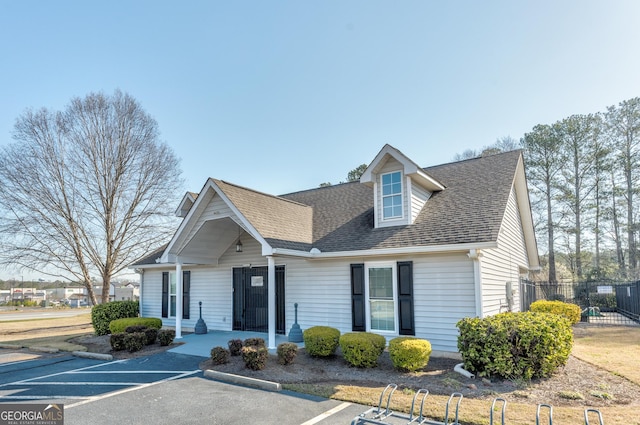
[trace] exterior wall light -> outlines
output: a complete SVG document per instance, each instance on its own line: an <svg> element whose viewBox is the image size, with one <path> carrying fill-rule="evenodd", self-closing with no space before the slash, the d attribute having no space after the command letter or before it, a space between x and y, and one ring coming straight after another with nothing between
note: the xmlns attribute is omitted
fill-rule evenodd
<svg viewBox="0 0 640 425"><path fill-rule="evenodd" d="M238 253L243 252L243 246L240 240L239 240L236 245L236 252Z"/></svg>

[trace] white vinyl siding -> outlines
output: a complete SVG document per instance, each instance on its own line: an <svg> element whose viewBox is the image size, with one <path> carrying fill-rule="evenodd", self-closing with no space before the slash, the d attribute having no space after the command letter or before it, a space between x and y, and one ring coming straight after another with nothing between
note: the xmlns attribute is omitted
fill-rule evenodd
<svg viewBox="0 0 640 425"><path fill-rule="evenodd" d="M434 350L450 352L456 352L458 331L455 325L462 317L475 316L475 298L472 262L465 253L443 255L409 256L393 258L392 262L413 260L414 312L416 337L429 340ZM298 322L303 330L318 325L335 327L343 333L352 332L350 264L357 263L372 264L378 262L389 262L388 258L329 260L310 260L276 257L276 265L285 265L285 298L286 332L289 332L294 322L294 303L298 303ZM182 269L191 271L190 320L183 320L184 330L193 330L198 319L198 302L202 300L202 316L209 330L221 330L228 331L232 329L232 268L250 264L254 266L266 266L266 259L261 254L261 246L250 238L243 238L244 251L236 254L233 246L221 257L217 267L184 265ZM142 315L146 317L161 317L162 271L148 271L144 274L144 287L142 293ZM164 326L175 326L175 320L164 318ZM163 271L175 271L175 268L168 268Z"/></svg>
<svg viewBox="0 0 640 425"><path fill-rule="evenodd" d="M411 203L410 213L411 211L410 222L411 224L415 222L415 220L421 211L427 201L431 197L431 192L416 184L411 182L410 178L407 178L407 185L409 189L411 197Z"/></svg>
<svg viewBox="0 0 640 425"><path fill-rule="evenodd" d="M482 269L483 316L493 315L508 310L507 289L507 282L511 282L511 286L515 293L513 301L513 311L519 311L520 306L519 295L519 277L522 269L528 270L529 266L518 206L514 189L512 189L507 205L498 238L498 248L483 251L481 259Z"/></svg>

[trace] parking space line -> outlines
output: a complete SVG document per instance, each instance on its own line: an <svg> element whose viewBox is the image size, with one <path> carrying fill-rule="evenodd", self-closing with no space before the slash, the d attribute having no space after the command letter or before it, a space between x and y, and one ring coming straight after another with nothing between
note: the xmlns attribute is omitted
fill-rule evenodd
<svg viewBox="0 0 640 425"><path fill-rule="evenodd" d="M182 378L199 373L202 370L198 369L191 371L185 372L179 375L167 378L157 381L131 387L118 391L111 392L100 396L91 397L84 400L69 405L65 405L65 409L68 409L79 406L96 401L108 398L130 392L135 391L157 385L163 383Z"/></svg>
<svg viewBox="0 0 640 425"><path fill-rule="evenodd" d="M313 425L348 407L352 404L348 402L345 402L315 417L305 422L300 425Z"/></svg>
<svg viewBox="0 0 640 425"><path fill-rule="evenodd" d="M102 363L90 366L69 371L64 371L52 374L40 376L23 380L17 381L10 383L0 384L0 387L15 385L21 385L27 383L29 383L33 381L51 377L63 375L72 372L83 371L106 365L117 364L123 362L127 360L119 360L107 363Z"/></svg>

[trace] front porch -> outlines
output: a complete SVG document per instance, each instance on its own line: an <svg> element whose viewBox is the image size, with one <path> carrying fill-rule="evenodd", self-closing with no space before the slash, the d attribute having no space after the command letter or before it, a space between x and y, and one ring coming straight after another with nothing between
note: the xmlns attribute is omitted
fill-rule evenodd
<svg viewBox="0 0 640 425"><path fill-rule="evenodd" d="M210 358L210 353L211 349L217 346L228 348L228 341L234 339L244 340L248 338L263 338L268 345L269 334L267 333L240 331L228 331L212 330L205 334L197 334L193 333L183 335L183 337L173 342L182 344L172 349L168 350L173 353L190 355ZM275 346L288 341L288 336L277 334L275 336ZM300 347L304 347L304 343L302 342L296 344ZM275 352L273 349L269 352Z"/></svg>

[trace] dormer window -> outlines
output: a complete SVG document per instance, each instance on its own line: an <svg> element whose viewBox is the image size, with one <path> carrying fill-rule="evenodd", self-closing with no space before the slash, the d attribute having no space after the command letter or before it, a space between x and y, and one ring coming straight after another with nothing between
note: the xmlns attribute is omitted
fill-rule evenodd
<svg viewBox="0 0 640 425"><path fill-rule="evenodd" d="M382 194L383 216L383 220L403 218L402 185L402 176L400 171L388 173L381 175L382 185Z"/></svg>

